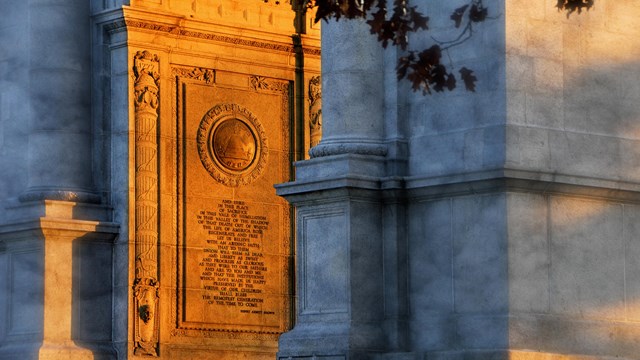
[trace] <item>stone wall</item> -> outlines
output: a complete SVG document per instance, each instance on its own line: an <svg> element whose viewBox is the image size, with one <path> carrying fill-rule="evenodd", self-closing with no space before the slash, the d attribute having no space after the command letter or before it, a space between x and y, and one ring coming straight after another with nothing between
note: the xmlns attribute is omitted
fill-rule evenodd
<svg viewBox="0 0 640 360"><path fill-rule="evenodd" d="M324 218L333 208L359 209L359 215L346 214L347 223L331 223L332 232L319 233L315 227L298 225L298 289L316 288L310 277L330 290L347 281L347 300L335 294L324 300L325 312L314 318L300 309L297 327L281 337L279 359L323 357L341 359L375 358L380 359L581 359L636 358L639 350L634 340L639 330L635 322L635 248L638 189L635 125L638 96L638 31L631 20L640 10L634 2L596 1L590 12L568 16L555 8L556 2L488 1L490 20L474 26L473 38L443 54L455 71L465 65L478 77L476 92L457 91L426 96L412 92L407 82L395 82L396 49L378 50L364 38L369 30L362 24L329 24L323 28L323 72L325 91L337 95L324 97L325 135L309 161L297 163L297 181L279 186L277 191L297 206L299 219ZM433 38L444 41L457 36L448 17L456 5L422 1L418 6L432 17L431 34L419 33L410 38L410 48L421 49L431 45ZM322 253L322 263L339 264L341 270L326 270L329 274L346 273L334 278L316 276L315 256L304 252L329 235L348 255ZM310 339L339 331L341 341ZM384 307L365 301L361 298L378 298ZM349 48L356 59L341 61ZM346 311L338 315L338 304L346 303Z"/></svg>
<svg viewBox="0 0 640 360"><path fill-rule="evenodd" d="M275 195L272 185L292 179L291 160L303 159L310 145L312 131L310 114L319 114L319 25L295 14L290 3L252 0L210 1L106 1L72 2L44 0L21 4L0 4L6 15L0 21L0 168L0 312L0 358L98 358L102 359L147 357L232 359L241 356L263 360L275 356L278 335L292 326L291 215L288 203ZM222 273L218 264L221 257L239 268ZM211 284L232 279L243 286ZM219 144L234 139L229 149ZM232 221L241 224L243 229L233 228ZM244 130L236 139L233 129ZM229 303L215 302L224 295Z"/></svg>

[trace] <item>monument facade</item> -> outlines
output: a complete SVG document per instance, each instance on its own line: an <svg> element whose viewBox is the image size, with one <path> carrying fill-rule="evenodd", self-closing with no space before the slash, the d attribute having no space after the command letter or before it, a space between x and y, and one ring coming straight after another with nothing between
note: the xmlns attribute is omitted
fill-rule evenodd
<svg viewBox="0 0 640 360"><path fill-rule="evenodd" d="M640 185L639 83L640 35L636 24L640 9L637 2L597 0L591 11L566 17L548 1L486 1L491 19L474 27L473 39L449 50L453 68L471 67L478 78L477 90L422 96L396 77L397 48L383 49L363 22L345 21L323 23L321 45L319 28L305 12L304 3L254 0L113 0L89 1L35 0L0 4L0 220L0 359L203 359L354 360L461 359L578 360L639 359ZM410 35L410 47L420 49L451 36L450 12L459 5L435 1L412 2L431 17L430 32Z"/></svg>
<svg viewBox="0 0 640 360"><path fill-rule="evenodd" d="M106 1L74 2L46 0L3 6L1 50L2 178L0 185L0 359L274 359L279 335L294 326L292 207L275 193L274 184L293 180L292 162L303 158L310 146L310 133L319 131L320 121L311 121L310 88L315 102L319 97L320 28L305 17L301 6L277 1L234 0L230 1Z"/></svg>

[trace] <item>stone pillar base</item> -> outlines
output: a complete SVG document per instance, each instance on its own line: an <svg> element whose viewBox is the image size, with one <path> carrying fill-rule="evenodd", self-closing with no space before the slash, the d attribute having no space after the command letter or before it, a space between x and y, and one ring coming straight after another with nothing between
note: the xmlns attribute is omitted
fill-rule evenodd
<svg viewBox="0 0 640 360"><path fill-rule="evenodd" d="M38 358L40 360L60 360L64 359L85 360L93 360L94 356L91 350L79 347L72 342L52 343L44 342L39 351Z"/></svg>
<svg viewBox="0 0 640 360"><path fill-rule="evenodd" d="M4 335L0 329L0 359L44 359L51 360L74 359L115 358L114 350L108 349L111 339L111 319L107 316L112 309L111 280L112 269L111 264L113 242L119 232L119 225L107 221L109 209L95 205L84 205L70 202L54 201L44 201L25 204L9 209L11 222L0 226L0 289L9 288L9 293L0 292L0 323L8 324Z"/></svg>

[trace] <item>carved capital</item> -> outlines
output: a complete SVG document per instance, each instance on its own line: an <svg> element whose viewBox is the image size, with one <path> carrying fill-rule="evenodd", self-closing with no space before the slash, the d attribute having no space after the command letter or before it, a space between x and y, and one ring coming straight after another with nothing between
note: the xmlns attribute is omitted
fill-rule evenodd
<svg viewBox="0 0 640 360"><path fill-rule="evenodd" d="M147 51L141 51L136 54L134 58L134 74L135 78L134 87L134 100L136 112L146 112L156 116L159 103L159 88L158 84L159 74L158 70L159 66L159 61L156 54L155 56Z"/></svg>

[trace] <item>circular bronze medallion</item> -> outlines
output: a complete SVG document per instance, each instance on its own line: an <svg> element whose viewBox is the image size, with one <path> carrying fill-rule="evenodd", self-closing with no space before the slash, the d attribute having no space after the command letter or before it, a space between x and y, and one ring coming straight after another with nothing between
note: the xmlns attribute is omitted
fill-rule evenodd
<svg viewBox="0 0 640 360"><path fill-rule="evenodd" d="M247 169L254 161L257 147L256 140L250 128L243 122L237 119L230 119L224 121L213 131L212 140L213 153L217 161L228 170L233 171L242 171Z"/></svg>
<svg viewBox="0 0 640 360"><path fill-rule="evenodd" d="M260 123L254 115L246 109L236 104L220 104L209 110L202 120L198 129L197 138L198 151L202 164L213 178L224 185L231 186L246 185L256 179L265 167L268 152L265 133Z"/></svg>

